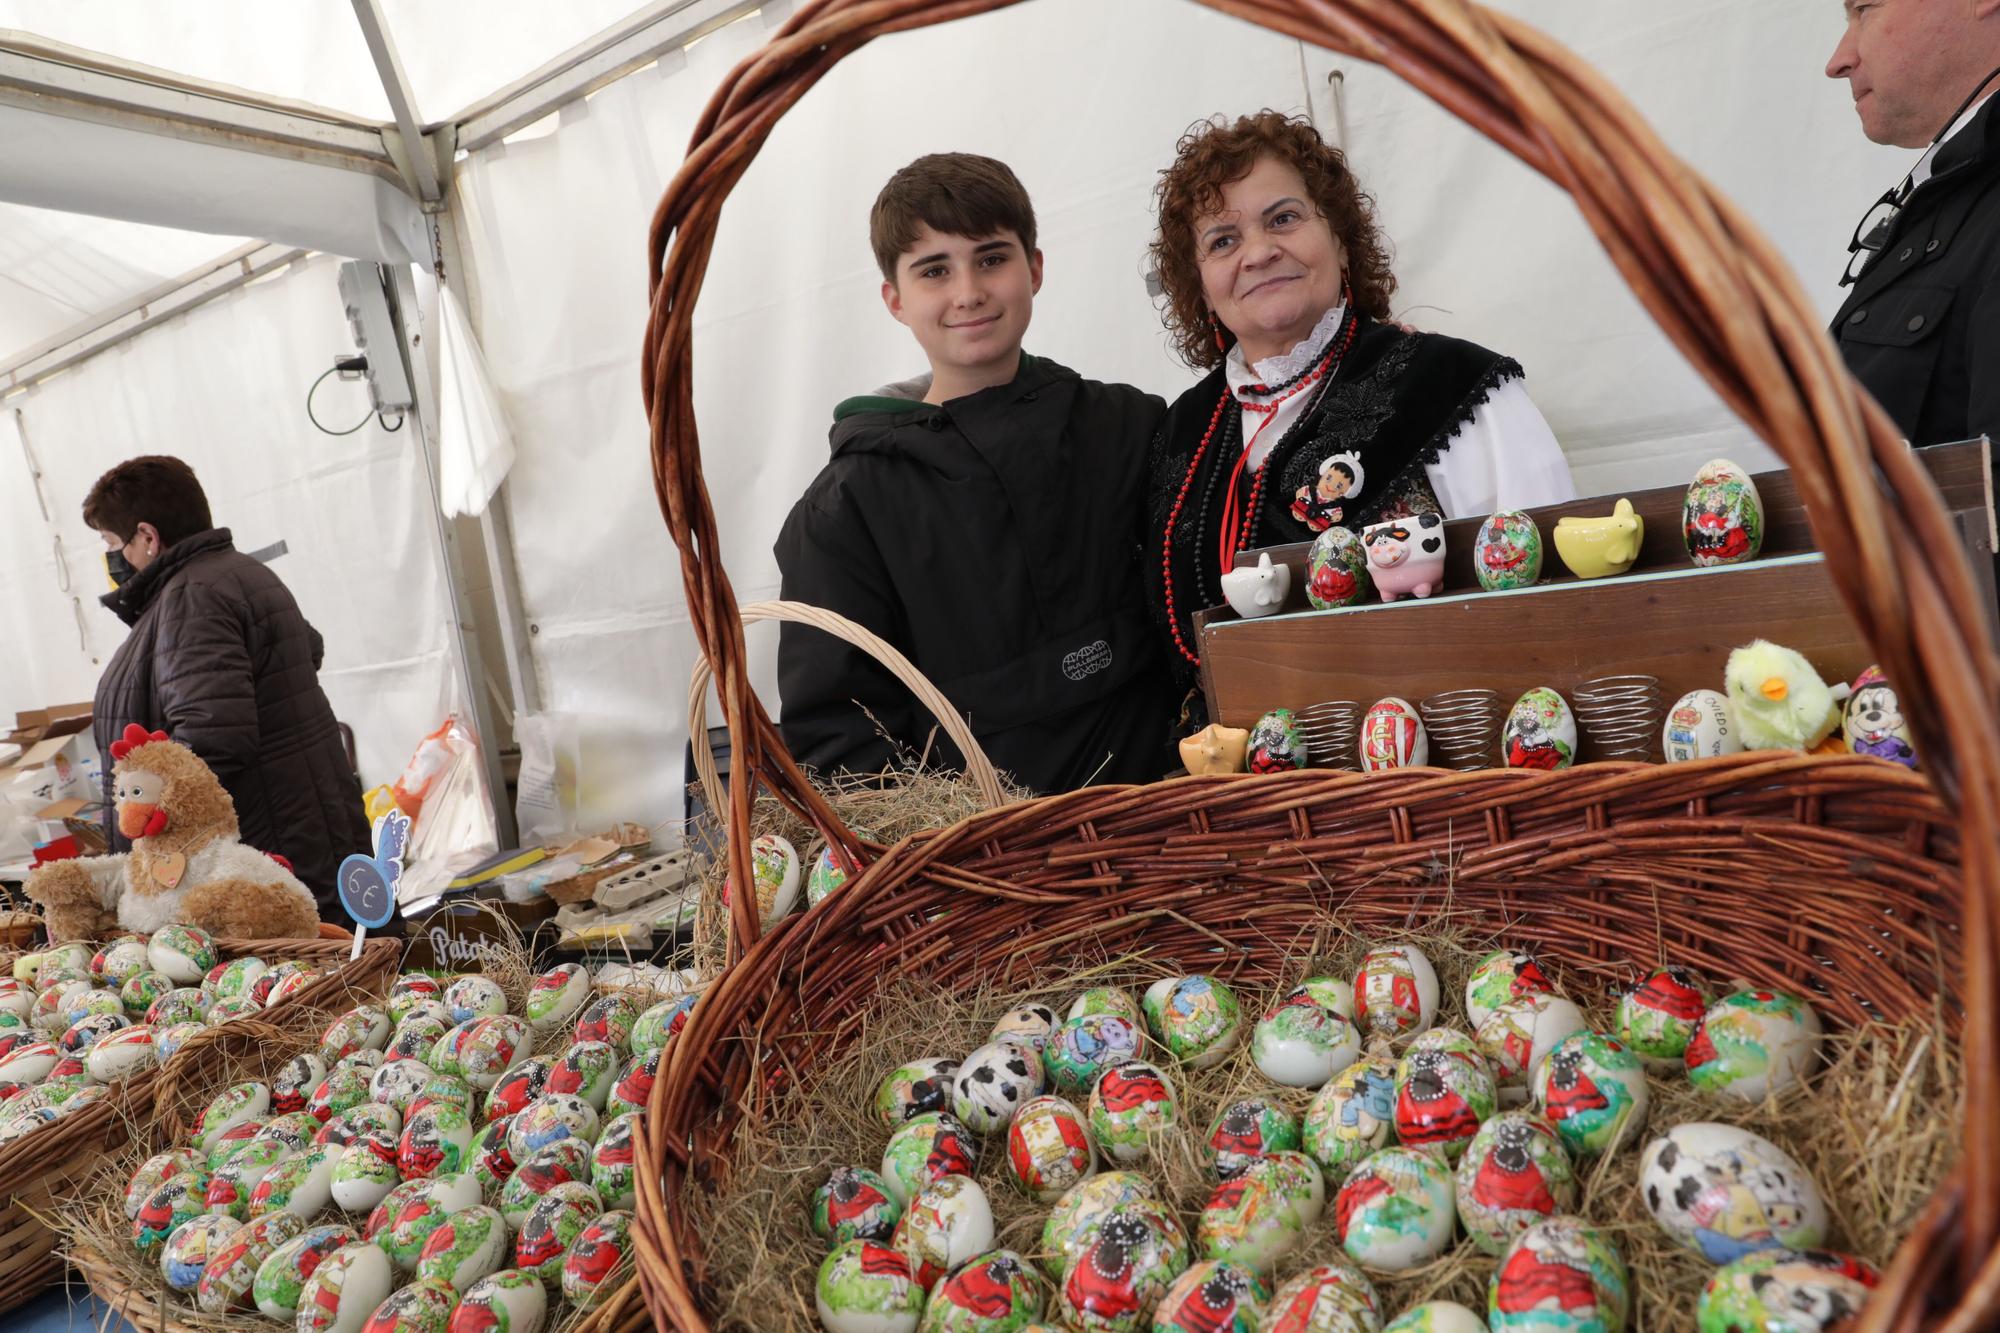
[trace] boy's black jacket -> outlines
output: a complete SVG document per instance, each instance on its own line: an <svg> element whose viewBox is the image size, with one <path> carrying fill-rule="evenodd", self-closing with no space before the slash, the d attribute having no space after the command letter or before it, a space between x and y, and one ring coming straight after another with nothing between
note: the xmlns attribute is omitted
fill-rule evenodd
<svg viewBox="0 0 2000 1333"><path fill-rule="evenodd" d="M868 396L841 403L830 436L833 457L791 511L775 546L785 597L838 611L895 645L959 707L995 764L1038 793L1067 790L1092 782L1150 781L1166 772L1174 696L1161 645L1147 617L1137 563L1147 449L1165 411L1161 400L1131 387L1092 382L1053 362L1025 355L1014 381L933 407L906 397ZM822 771L877 772L893 753L876 724L912 750L922 750L935 724L905 688L871 658L818 630L785 624L778 653L783 735L795 758ZM933 758L955 766L961 758L939 731Z"/></svg>

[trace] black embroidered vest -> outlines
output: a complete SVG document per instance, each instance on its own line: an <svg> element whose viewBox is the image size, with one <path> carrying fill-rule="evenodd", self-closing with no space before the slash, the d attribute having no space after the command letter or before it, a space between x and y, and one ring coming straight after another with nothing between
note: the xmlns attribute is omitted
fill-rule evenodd
<svg viewBox="0 0 2000 1333"><path fill-rule="evenodd" d="M1518 362L1472 343L1436 334L1414 333L1363 318L1332 383L1265 459L1261 502L1239 544L1240 550L1309 540L1332 523L1356 530L1379 520L1439 510L1424 468L1442 459L1460 430L1499 385L1523 375ZM1162 633L1168 633L1168 591L1180 641L1168 649L1186 684L1192 685L1194 668L1180 649L1199 653L1192 625L1195 612L1221 603L1219 543L1227 482L1244 447L1239 408L1225 408L1208 449L1196 466L1194 457L1228 387L1219 366L1174 403L1152 448L1143 561L1153 613ZM1240 483L1245 501L1254 482L1246 473ZM1178 499L1180 512L1166 530Z"/></svg>

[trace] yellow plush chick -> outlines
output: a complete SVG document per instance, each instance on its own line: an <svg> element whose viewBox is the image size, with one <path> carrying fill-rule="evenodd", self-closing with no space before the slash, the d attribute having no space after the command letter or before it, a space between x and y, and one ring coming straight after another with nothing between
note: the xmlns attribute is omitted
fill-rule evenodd
<svg viewBox="0 0 2000 1333"><path fill-rule="evenodd" d="M1745 749L1812 750L1841 725L1839 703L1849 690L1845 685L1828 687L1803 655L1791 649L1759 639L1730 653L1725 670L1725 686Z"/></svg>

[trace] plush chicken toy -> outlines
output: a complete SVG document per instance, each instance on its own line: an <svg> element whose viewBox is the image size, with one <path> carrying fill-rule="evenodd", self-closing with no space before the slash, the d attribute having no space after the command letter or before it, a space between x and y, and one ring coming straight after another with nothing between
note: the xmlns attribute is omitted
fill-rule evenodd
<svg viewBox="0 0 2000 1333"><path fill-rule="evenodd" d="M1725 687L1745 750L1774 749L1813 750L1841 725L1840 703L1850 691L1845 683L1829 687L1803 655L1792 649L1760 639L1731 652L1725 668Z"/></svg>
<svg viewBox="0 0 2000 1333"><path fill-rule="evenodd" d="M318 934L318 911L312 895L282 861L241 843L233 801L207 765L188 748L133 724L111 747L116 814L120 832L133 841L130 853L57 861L35 869L25 885L28 896L43 905L51 942L99 938L119 930L148 933L171 923L196 925L216 935L243 938L306 938Z"/></svg>

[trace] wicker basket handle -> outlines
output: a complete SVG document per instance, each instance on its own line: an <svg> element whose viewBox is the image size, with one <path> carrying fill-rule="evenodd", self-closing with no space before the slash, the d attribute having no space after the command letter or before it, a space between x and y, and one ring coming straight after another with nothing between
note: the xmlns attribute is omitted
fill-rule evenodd
<svg viewBox="0 0 2000 1333"><path fill-rule="evenodd" d="M988 809L996 809L1007 802L997 771L965 720L943 693L900 651L859 624L835 612L797 601L773 600L742 606L739 618L746 625L770 620L812 626L839 638L869 654L902 682L938 721L965 758L965 772L977 786ZM696 770L713 812L726 834L728 821L715 795L724 791L708 736L707 701L712 672L705 656L697 662L690 681L688 727Z"/></svg>

